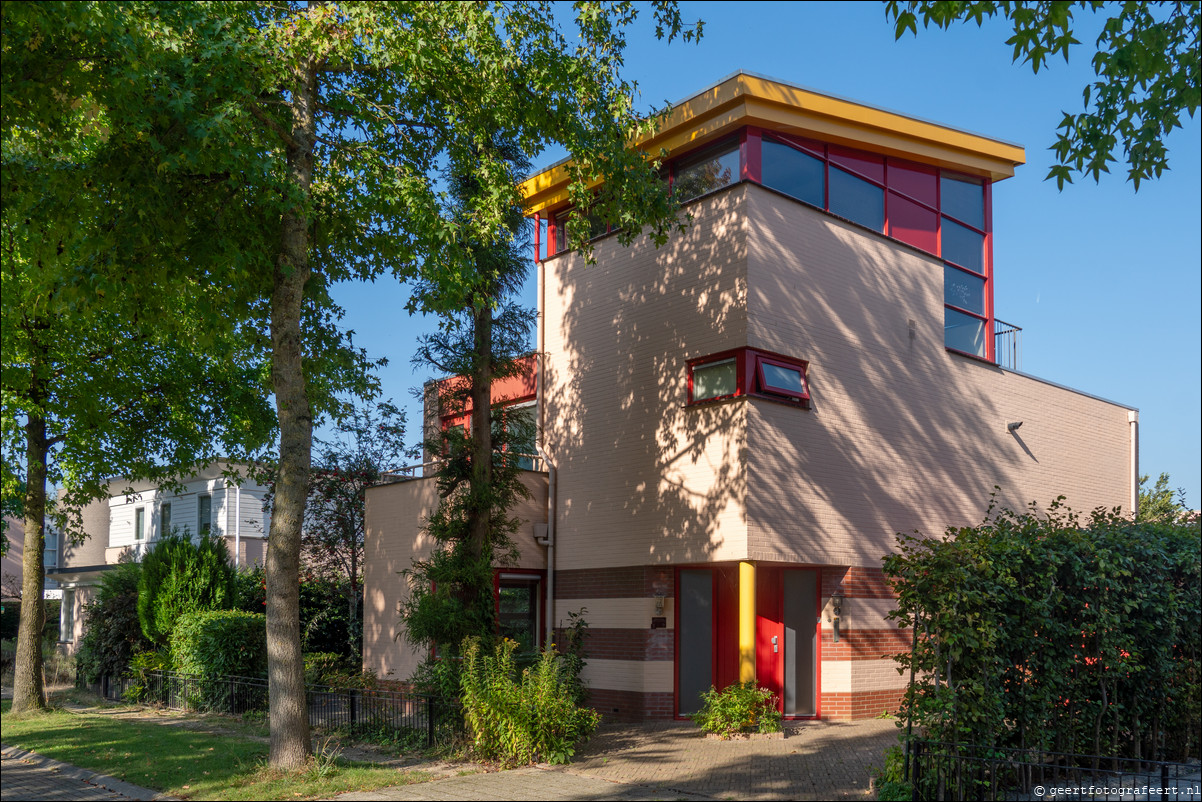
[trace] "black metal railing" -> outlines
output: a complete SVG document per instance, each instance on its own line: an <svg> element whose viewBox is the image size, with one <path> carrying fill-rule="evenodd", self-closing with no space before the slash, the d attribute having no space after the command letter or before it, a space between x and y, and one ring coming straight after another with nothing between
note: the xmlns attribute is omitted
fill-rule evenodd
<svg viewBox="0 0 1202 802"><path fill-rule="evenodd" d="M1021 369L1022 327L994 318L995 358L998 365L1004 368L1017 371Z"/></svg>
<svg viewBox="0 0 1202 802"><path fill-rule="evenodd" d="M915 800L1008 800L1111 799L1179 800L1202 798L1202 770L1199 765L1116 757L1072 754L1039 750L987 747L968 744L935 742L915 739L910 746L907 772Z"/></svg>
<svg viewBox="0 0 1202 802"><path fill-rule="evenodd" d="M321 730L383 731L420 740L431 746L462 729L462 715L458 701L409 692L367 688L342 688L306 684L306 696L310 725ZM268 683L266 677L210 676L150 670L139 677L103 678L98 689L102 696L111 700L129 700L162 706L168 709L195 712L211 712L240 716L250 713L266 713L268 709Z"/></svg>

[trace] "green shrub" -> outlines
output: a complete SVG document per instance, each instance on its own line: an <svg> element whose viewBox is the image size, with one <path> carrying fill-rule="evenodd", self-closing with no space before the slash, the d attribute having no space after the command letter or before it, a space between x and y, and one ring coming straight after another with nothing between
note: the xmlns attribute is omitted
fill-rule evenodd
<svg viewBox="0 0 1202 802"><path fill-rule="evenodd" d="M184 615L198 611L231 609L236 602L235 572L229 561L229 553L223 538L203 535L195 544L189 537L174 534L161 540L144 558L139 586L138 615L145 637L158 645L166 645L171 638L173 626Z"/></svg>
<svg viewBox="0 0 1202 802"><path fill-rule="evenodd" d="M127 701L136 702L143 702L148 700L151 686L150 671L170 671L172 667L169 653L161 651L142 651L134 654L125 675L133 681L127 686L123 696Z"/></svg>
<svg viewBox="0 0 1202 802"><path fill-rule="evenodd" d="M329 652L318 652L304 654L304 675L306 684L333 685L327 680L343 676L348 673L350 667L343 655Z"/></svg>
<svg viewBox="0 0 1202 802"><path fill-rule="evenodd" d="M719 692L713 687L702 695L703 703L702 709L691 717L702 729L725 739L739 733L780 733L782 716L777 708L774 694L750 681L731 685Z"/></svg>
<svg viewBox="0 0 1202 802"><path fill-rule="evenodd" d="M171 661L175 670L184 673L211 676L233 675L255 677L266 675L267 665L265 615L239 611L223 610L191 613L179 618L171 637Z"/></svg>
<svg viewBox="0 0 1202 802"><path fill-rule="evenodd" d="M9 599L4 601L0 608L0 640L15 640L19 629L20 614L22 601ZM45 619L42 634L43 643L54 644L58 642L61 601L56 600L43 600Z"/></svg>
<svg viewBox="0 0 1202 802"><path fill-rule="evenodd" d="M102 676L119 677L125 673L134 654L151 648L152 644L144 635L138 616L138 589L142 568L139 563L122 563L102 575L94 600L85 606L82 612L84 633L80 641L76 656L78 677L86 683L99 682Z"/></svg>
<svg viewBox="0 0 1202 802"><path fill-rule="evenodd" d="M565 763L569 761L578 743L594 731L600 719L596 711L575 704L573 681L560 656L550 649L544 650L538 662L518 675L514 657L518 642L506 639L497 645L492 656L483 653L478 639L468 638L463 643L462 696L465 719L475 747L482 756L509 764L526 764L534 762Z"/></svg>
<svg viewBox="0 0 1202 802"><path fill-rule="evenodd" d="M915 681L900 714L934 741L966 741L986 746L1038 748L1060 752L1181 760L1198 756L1202 713L1198 682L1202 647L1202 537L1197 522L1134 522L1116 511L1096 510L1087 519L1076 515L1058 500L1047 510L995 511L980 526L950 529L939 539L899 535L899 552L885 559L884 571L898 594L898 609L890 615L902 628L918 627L915 649L898 657L903 669L913 669Z"/></svg>

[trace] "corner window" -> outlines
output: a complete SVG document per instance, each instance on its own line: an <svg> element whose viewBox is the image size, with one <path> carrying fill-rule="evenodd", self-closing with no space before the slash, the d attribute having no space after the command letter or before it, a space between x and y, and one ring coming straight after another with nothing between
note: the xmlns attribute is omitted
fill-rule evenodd
<svg viewBox="0 0 1202 802"><path fill-rule="evenodd" d="M742 348L691 360L688 363L688 405L699 404L747 395L809 406L809 393L807 373L808 363L803 360L750 348Z"/></svg>
<svg viewBox="0 0 1202 802"><path fill-rule="evenodd" d="M805 363L795 363L756 355L756 369L757 389L760 393L778 396L800 402L807 402L809 398L805 375Z"/></svg>
<svg viewBox="0 0 1202 802"><path fill-rule="evenodd" d="M718 146L695 158L685 160L673 169L673 195L680 204L691 199L736 182L740 179L740 159L738 142L733 142Z"/></svg>
<svg viewBox="0 0 1202 802"><path fill-rule="evenodd" d="M202 536L206 536L212 533L212 497L208 494L203 494L198 497L198 533Z"/></svg>
<svg viewBox="0 0 1202 802"><path fill-rule="evenodd" d="M690 375L690 402L695 402L733 396L738 392L738 382L737 359L733 357L693 365Z"/></svg>

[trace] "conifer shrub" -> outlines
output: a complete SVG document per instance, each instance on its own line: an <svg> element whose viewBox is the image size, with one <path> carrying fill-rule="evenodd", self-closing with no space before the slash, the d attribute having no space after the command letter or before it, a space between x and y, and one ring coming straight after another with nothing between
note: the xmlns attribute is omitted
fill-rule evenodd
<svg viewBox="0 0 1202 802"><path fill-rule="evenodd" d="M144 636L138 614L138 591L142 568L140 563L127 562L120 564L102 575L94 600L83 608L83 635L79 644L76 667L79 679L87 683L99 682L102 676L119 677L125 673L135 654L151 649L154 645Z"/></svg>
<svg viewBox="0 0 1202 802"><path fill-rule="evenodd" d="M186 536L173 534L162 539L144 558L138 588L137 612L144 636L158 646L166 646L171 639L173 627L183 616L197 611L230 609L236 605L235 574L224 539L207 535L194 542Z"/></svg>

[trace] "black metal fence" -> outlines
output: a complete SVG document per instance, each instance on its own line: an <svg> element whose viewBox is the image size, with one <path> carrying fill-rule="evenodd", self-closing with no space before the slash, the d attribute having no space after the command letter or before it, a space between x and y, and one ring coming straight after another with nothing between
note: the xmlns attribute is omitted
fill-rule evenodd
<svg viewBox="0 0 1202 802"><path fill-rule="evenodd" d="M462 729L462 714L458 701L409 692L363 688L338 688L316 685L305 685L310 725L322 730L381 731L426 742L427 747L452 736ZM143 678L103 678L98 690L103 697L113 700L132 700L176 710L219 713L240 716L250 713L266 713L268 709L268 683L266 678L231 676L216 677L150 670Z"/></svg>
<svg viewBox="0 0 1202 802"><path fill-rule="evenodd" d="M908 764L908 775L915 800L1062 800L1066 799L1165 800L1202 800L1202 766L1190 764L1061 753L1038 750L984 747L977 745L916 740L911 743Z"/></svg>

